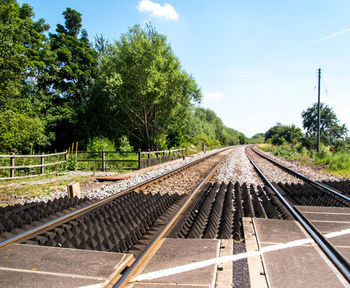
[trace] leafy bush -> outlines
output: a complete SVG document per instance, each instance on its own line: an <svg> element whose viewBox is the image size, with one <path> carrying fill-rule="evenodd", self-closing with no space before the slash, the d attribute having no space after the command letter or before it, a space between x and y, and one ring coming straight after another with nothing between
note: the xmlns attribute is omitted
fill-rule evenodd
<svg viewBox="0 0 350 288"><path fill-rule="evenodd" d="M271 139L271 143L275 145L283 145L287 143L288 143L294 146L298 144L299 143L302 136L303 135L301 129L296 127L295 125L287 126L286 126L278 124L277 125L269 129L265 134L265 141Z"/></svg>
<svg viewBox="0 0 350 288"><path fill-rule="evenodd" d="M332 171L336 171L343 170L350 172L350 153L340 152L336 153L334 155L329 161L328 169Z"/></svg>
<svg viewBox="0 0 350 288"><path fill-rule="evenodd" d="M111 140L106 137L95 137L91 139L89 139L87 147L88 152L89 151L99 151L103 150L108 151L115 151L116 149L114 144Z"/></svg>
<svg viewBox="0 0 350 288"><path fill-rule="evenodd" d="M76 171L78 168L78 164L77 157L75 155L71 155L71 157L66 161L65 165L64 170L72 171Z"/></svg>
<svg viewBox="0 0 350 288"><path fill-rule="evenodd" d="M322 144L320 146L320 151L318 152L314 150L311 151L312 158L315 158L315 163L318 164L329 163L330 158L332 158L332 153L329 149L329 146L326 146Z"/></svg>
<svg viewBox="0 0 350 288"><path fill-rule="evenodd" d="M267 152L271 152L276 155L283 157L290 160L294 160L298 159L305 163L313 165L325 164L327 168L328 172L337 175L348 177L350 176L350 154L347 150L331 152L329 146L321 145L319 154L316 150L307 150L307 148L300 145L298 147L294 148L287 144L280 146L276 146L266 143L258 145L259 149Z"/></svg>
<svg viewBox="0 0 350 288"><path fill-rule="evenodd" d="M151 139L155 145L156 150L162 150L167 149L167 139L168 135L164 134L159 134Z"/></svg>
<svg viewBox="0 0 350 288"><path fill-rule="evenodd" d="M32 149L34 145L39 146L44 146L48 144L51 139L45 135L45 126L43 122L37 117L33 117L24 113L9 111L0 111L0 150L12 152L17 153L29 153Z"/></svg>
<svg viewBox="0 0 350 288"><path fill-rule="evenodd" d="M221 142L219 140L211 138L204 134L200 134L194 137L196 141L196 145L202 145L202 143L205 143L205 145L207 148L210 147L212 149L221 147Z"/></svg>
<svg viewBox="0 0 350 288"><path fill-rule="evenodd" d="M120 143L119 150L122 152L130 152L134 151L133 145L132 147L129 142L128 137L124 135L120 138L119 139L119 145Z"/></svg>

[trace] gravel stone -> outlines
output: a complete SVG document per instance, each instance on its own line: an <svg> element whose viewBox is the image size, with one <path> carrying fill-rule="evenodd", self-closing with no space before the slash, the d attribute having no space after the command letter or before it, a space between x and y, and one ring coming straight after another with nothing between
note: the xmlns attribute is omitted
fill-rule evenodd
<svg viewBox="0 0 350 288"><path fill-rule="evenodd" d="M319 181L319 182L324 180L335 181L343 180L344 178L331 175L321 170L314 167L312 167L300 164L298 161L292 161L275 155L270 152L265 152L255 147L257 149L263 154L277 162L311 179L315 181Z"/></svg>
<svg viewBox="0 0 350 288"><path fill-rule="evenodd" d="M237 182L241 185L246 182L248 186L251 184L255 187L259 185L265 186L247 157L245 151L246 145L243 146L239 146L233 151L219 168L213 178L213 182L223 182L227 183L231 181L233 183Z"/></svg>
<svg viewBox="0 0 350 288"><path fill-rule="evenodd" d="M288 173L284 170L271 163L271 162L263 158L251 150L251 148L248 148L247 151L249 156L262 173L263 173L270 182L274 182L278 183L279 182L292 184L290 183L299 184L304 184L305 182L299 178Z"/></svg>
<svg viewBox="0 0 350 288"><path fill-rule="evenodd" d="M248 262L246 258L241 259L236 261L233 261L233 276L232 287L235 288L250 288ZM246 247L244 242L240 242L242 243L234 243L233 248L233 255L238 254L245 253L246 251Z"/></svg>

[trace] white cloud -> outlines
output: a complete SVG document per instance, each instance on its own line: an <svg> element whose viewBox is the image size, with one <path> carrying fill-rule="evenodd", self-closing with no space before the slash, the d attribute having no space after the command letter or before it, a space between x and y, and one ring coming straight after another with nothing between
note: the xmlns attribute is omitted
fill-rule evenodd
<svg viewBox="0 0 350 288"><path fill-rule="evenodd" d="M219 91L215 91L217 92L207 93L205 93L204 96L204 98L209 99L220 99L224 97L224 96L223 92Z"/></svg>
<svg viewBox="0 0 350 288"><path fill-rule="evenodd" d="M150 0L143 0L139 2L138 10L139 12L143 12L150 13L152 17L158 17L167 20L176 20L180 17L179 16L172 5L166 3L166 4L162 5L158 3L153 2Z"/></svg>

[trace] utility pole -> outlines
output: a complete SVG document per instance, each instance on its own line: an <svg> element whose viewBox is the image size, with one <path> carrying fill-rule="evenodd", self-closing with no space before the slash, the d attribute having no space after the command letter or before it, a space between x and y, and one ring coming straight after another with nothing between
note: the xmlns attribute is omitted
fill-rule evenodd
<svg viewBox="0 0 350 288"><path fill-rule="evenodd" d="M318 72L318 119L317 136L317 152L319 152L320 148L320 125L321 121L320 104L320 86L321 74L321 70L319 67Z"/></svg>

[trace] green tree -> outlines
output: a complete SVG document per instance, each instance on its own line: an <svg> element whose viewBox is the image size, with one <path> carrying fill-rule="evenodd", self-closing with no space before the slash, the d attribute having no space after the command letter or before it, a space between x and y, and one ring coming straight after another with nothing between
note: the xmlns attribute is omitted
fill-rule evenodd
<svg viewBox="0 0 350 288"><path fill-rule="evenodd" d="M81 20L82 22L81 14L74 9L68 8L63 13L65 20L65 25L58 24L56 30L56 34L49 34L51 49L54 58L52 63L48 68L48 77L42 80L47 89L47 93L51 93L52 108L52 112L55 116L52 127L57 139L55 145L59 148L64 148L65 145L83 137L88 138L83 134L87 134L87 125L84 119L88 117L85 113L86 105L90 97L90 89L96 76L98 55L89 41L87 32L82 27Z"/></svg>
<svg viewBox="0 0 350 288"><path fill-rule="evenodd" d="M249 139L249 143L255 143L257 144L264 143L265 139L265 133L258 133L254 135L253 135L251 139Z"/></svg>
<svg viewBox="0 0 350 288"><path fill-rule="evenodd" d="M32 7L27 4L20 6L15 0L1 0L0 3L0 104L0 108L10 104L15 100L22 97L23 91L28 83L29 78L36 78L38 74L45 68L45 64L42 60L47 38L43 33L50 28L41 18L36 22L33 21L34 14L32 11Z"/></svg>
<svg viewBox="0 0 350 288"><path fill-rule="evenodd" d="M119 133L128 137L136 147L151 148L157 148L160 135L167 135L171 129L181 129L181 121L192 107L192 101L199 102L201 98L201 93L193 78L181 69L180 62L175 56L165 37L157 32L148 24L144 30L138 25L131 28L128 33L122 35L120 40L110 46L109 50L102 59L99 71L99 78L96 84L103 93L94 96L104 99L105 106L109 111L109 115L114 114L118 120ZM111 118L104 112L106 119ZM98 98L94 102L100 102Z"/></svg>
<svg viewBox="0 0 350 288"><path fill-rule="evenodd" d="M294 125L289 126L281 125L279 122L277 125L270 128L265 134L265 141L267 141L270 139L271 143L275 145L281 145L285 143L289 143L293 146L300 142L301 138L303 134L300 128L298 128Z"/></svg>
<svg viewBox="0 0 350 288"><path fill-rule="evenodd" d="M37 117L33 118L24 113L14 112L10 110L5 110L7 111L0 112L0 152L27 153L31 151L35 145L45 145L47 139L45 135L45 128L42 121Z"/></svg>
<svg viewBox="0 0 350 288"><path fill-rule="evenodd" d="M198 107L194 109L194 113L193 120L188 124L189 132L188 132L191 137L196 138L197 135L204 135L211 141L218 140L220 144L226 146L246 143L246 137L241 133L231 128L226 127L223 123L221 119L217 116L215 112L209 109Z"/></svg>
<svg viewBox="0 0 350 288"><path fill-rule="evenodd" d="M332 109L327 105L320 103L321 120L320 127L320 138L321 142L325 145L334 145L340 140L344 141L347 134L347 129L345 125L346 124L340 125L336 115ZM307 145L313 148L316 146L316 142L318 122L318 106L316 102L313 106L302 112L303 123L303 127L306 131L305 137Z"/></svg>
<svg viewBox="0 0 350 288"><path fill-rule="evenodd" d="M265 138L265 133L258 133L254 135L253 134L252 139L256 139Z"/></svg>
<svg viewBox="0 0 350 288"><path fill-rule="evenodd" d="M47 126L46 115L46 106L47 102L46 95L39 87L39 80L45 72L50 53L47 38L44 33L49 27L42 18L35 22L33 20L34 14L32 11L32 7L27 4L19 5L15 0L2 0L0 3L0 132L1 143L0 146L1 151L23 152L28 151L32 148L40 149L48 144L52 138L51 134L45 131Z"/></svg>

